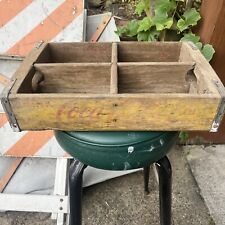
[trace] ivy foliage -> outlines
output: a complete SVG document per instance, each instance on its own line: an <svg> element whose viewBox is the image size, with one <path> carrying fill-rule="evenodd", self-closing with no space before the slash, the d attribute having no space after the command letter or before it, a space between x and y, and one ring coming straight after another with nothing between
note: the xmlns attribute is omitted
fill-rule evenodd
<svg viewBox="0 0 225 225"><path fill-rule="evenodd" d="M128 22L127 26L119 27L116 33L120 36L135 37L139 41L162 41L166 40L168 31L172 31L177 33L177 36L181 36L181 41L186 41L191 42L197 46L207 60L211 60L215 52L212 46L208 44L204 45L200 42L200 37L191 32L192 27L196 26L198 22L201 18L199 11L194 8L185 9L181 12L179 9L181 5L185 5L185 0L140 0L136 7L135 13L139 16L140 19Z"/></svg>

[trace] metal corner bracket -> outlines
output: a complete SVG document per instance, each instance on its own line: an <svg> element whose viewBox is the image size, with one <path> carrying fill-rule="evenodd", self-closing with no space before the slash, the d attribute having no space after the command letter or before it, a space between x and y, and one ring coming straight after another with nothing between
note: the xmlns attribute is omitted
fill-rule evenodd
<svg viewBox="0 0 225 225"><path fill-rule="evenodd" d="M16 79L10 81L9 85L6 86L3 91L0 98L1 98L1 103L8 119L10 125L13 130L14 131L18 132L21 131L14 114L11 107L9 100L9 95L12 88L15 83Z"/></svg>
<svg viewBox="0 0 225 225"><path fill-rule="evenodd" d="M218 129L223 118L225 111L225 88L221 81L217 80L212 80L215 85L216 85L217 89L219 92L221 96L221 102L219 107L218 110L217 114L212 124L212 126L210 132L218 132Z"/></svg>

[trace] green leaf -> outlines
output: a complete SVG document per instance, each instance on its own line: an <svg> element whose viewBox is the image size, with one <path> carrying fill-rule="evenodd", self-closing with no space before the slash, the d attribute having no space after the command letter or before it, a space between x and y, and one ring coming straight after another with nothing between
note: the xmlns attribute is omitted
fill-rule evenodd
<svg viewBox="0 0 225 225"><path fill-rule="evenodd" d="M136 6L135 13L139 15L140 17L141 15L145 9L146 7L145 3L143 1L139 2Z"/></svg>
<svg viewBox="0 0 225 225"><path fill-rule="evenodd" d="M196 9L192 8L193 9L188 10L183 14L183 18L179 19L177 23L177 25L178 29L182 32L187 29L191 26L193 26L197 25L197 23L201 18L200 14Z"/></svg>
<svg viewBox="0 0 225 225"><path fill-rule="evenodd" d="M149 32L148 41L157 41L159 38L160 32L156 30L152 30Z"/></svg>
<svg viewBox="0 0 225 225"><path fill-rule="evenodd" d="M179 137L183 143L184 142L187 141L189 137L189 134L187 132L183 131L181 131L179 135Z"/></svg>
<svg viewBox="0 0 225 225"><path fill-rule="evenodd" d="M201 51L202 53L209 62L211 59L212 59L215 52L215 51L212 45L208 44L204 45L204 46Z"/></svg>
<svg viewBox="0 0 225 225"><path fill-rule="evenodd" d="M146 17L141 21L140 21L138 30L137 31L137 32L146 31L150 29L153 25L152 21L147 17Z"/></svg>
<svg viewBox="0 0 225 225"><path fill-rule="evenodd" d="M196 44L195 42L196 47L200 50L202 49L203 45L201 42L197 42Z"/></svg>
<svg viewBox="0 0 225 225"><path fill-rule="evenodd" d="M171 12L176 9L176 2L173 0L156 0L155 5L155 15L153 18L153 22L155 25L157 30L160 31L164 30L165 29L170 29L173 24L173 17L170 17Z"/></svg>
<svg viewBox="0 0 225 225"><path fill-rule="evenodd" d="M198 36L194 34L191 32L183 35L185 36L183 38L182 37L180 41L192 42L195 46L196 44L196 46L200 51L202 48L202 43L200 41L200 36Z"/></svg>
<svg viewBox="0 0 225 225"><path fill-rule="evenodd" d="M140 0L140 1L136 6L135 13L139 15L140 17L141 15L144 11L149 11L149 8L150 4L149 0Z"/></svg>
<svg viewBox="0 0 225 225"><path fill-rule="evenodd" d="M157 41L159 37L160 32L156 31L155 29L152 29L148 31L141 31L143 32L138 33L137 37L138 41Z"/></svg>
<svg viewBox="0 0 225 225"><path fill-rule="evenodd" d="M138 31L137 31L139 27L139 21L135 20L130 21L127 25L126 30L127 28L126 35L129 37L133 37L137 35Z"/></svg>
<svg viewBox="0 0 225 225"><path fill-rule="evenodd" d="M156 16L158 13L163 14L168 16L168 14L172 11L176 9L176 2L173 0L156 0L155 3L155 7L154 5L155 11Z"/></svg>
<svg viewBox="0 0 225 225"><path fill-rule="evenodd" d="M155 24L157 31L161 31L165 29L170 29L172 27L173 23L173 18L167 18L167 16L163 15L158 15L153 18L153 23Z"/></svg>
<svg viewBox="0 0 225 225"><path fill-rule="evenodd" d="M194 43L195 45L198 41L199 43L200 37L196 35L191 32L183 35L185 36L182 38L181 37L181 41L184 41L189 42L189 41Z"/></svg>
<svg viewBox="0 0 225 225"><path fill-rule="evenodd" d="M137 36L137 40L140 41L148 41L149 32L146 32L142 31L144 32L139 32Z"/></svg>
<svg viewBox="0 0 225 225"><path fill-rule="evenodd" d="M185 34L183 38L181 38L181 41L189 41L196 45L197 47L202 53L209 62L212 58L215 52L214 47L213 49L212 45L207 44L203 46L203 45L200 41L200 37L190 32L191 33Z"/></svg>
<svg viewBox="0 0 225 225"><path fill-rule="evenodd" d="M124 35L122 34L126 34L127 30L127 28L123 26L124 27L117 27L117 31L115 31L116 34L121 37L122 36Z"/></svg>
<svg viewBox="0 0 225 225"><path fill-rule="evenodd" d="M133 37L137 35L137 30L139 26L139 21L135 20L131 20L133 21L128 22L127 26L119 27L118 26L117 31L114 32L120 36L124 36Z"/></svg>

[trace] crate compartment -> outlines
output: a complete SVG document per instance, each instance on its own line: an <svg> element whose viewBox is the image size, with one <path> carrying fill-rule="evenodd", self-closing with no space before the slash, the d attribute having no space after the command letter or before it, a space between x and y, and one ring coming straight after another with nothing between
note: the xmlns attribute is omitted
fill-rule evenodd
<svg viewBox="0 0 225 225"><path fill-rule="evenodd" d="M123 43L118 43L118 62L178 62L179 60L181 48L181 43L168 42L167 44L160 42L140 42L140 44L136 45L131 42L127 42Z"/></svg>
<svg viewBox="0 0 225 225"><path fill-rule="evenodd" d="M37 63L106 63L110 63L111 61L112 44L110 43L96 43L96 45L92 45L91 43L83 43L75 42L73 43L50 43L42 49L42 51L39 56L36 62Z"/></svg>
<svg viewBox="0 0 225 225"><path fill-rule="evenodd" d="M111 65L108 63L99 63L95 64L89 63L51 63L49 64L34 64L35 69L37 72L33 79L33 87L35 80L39 80L35 76L40 76L42 77L39 83L38 92L41 93L90 93L94 94L101 93L110 93L110 71Z"/></svg>
<svg viewBox="0 0 225 225"><path fill-rule="evenodd" d="M190 89L190 83L187 78L189 73L194 67L194 63L172 62L168 63L119 63L118 68L118 85L119 93L188 93Z"/></svg>
<svg viewBox="0 0 225 225"><path fill-rule="evenodd" d="M94 45L90 43L49 43L49 47L51 62L60 63L76 62L77 63L98 63L111 62L112 43L97 43Z"/></svg>

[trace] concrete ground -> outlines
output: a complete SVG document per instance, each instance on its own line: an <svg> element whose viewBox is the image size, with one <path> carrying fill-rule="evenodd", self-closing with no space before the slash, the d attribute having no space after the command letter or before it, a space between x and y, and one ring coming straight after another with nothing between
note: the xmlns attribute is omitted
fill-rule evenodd
<svg viewBox="0 0 225 225"><path fill-rule="evenodd" d="M151 173L150 181L151 185L150 186L151 190L149 195L144 195L143 186L143 179L141 171L122 177L113 179L109 181L84 189L83 208L83 224L86 225L144 225L146 224L159 225L158 194L158 188L153 173ZM177 146L169 155L173 169L173 209L172 207L174 225L213 225L214 223L210 216L202 198L199 193L199 190L191 173L183 151ZM57 224L49 219L51 215L40 213L5 212L7 213L0 213L0 225L48 225Z"/></svg>
<svg viewBox="0 0 225 225"><path fill-rule="evenodd" d="M201 193L208 208L212 217L217 225L225 225L225 196L224 192L225 188L225 145L193 146L187 146L184 148L186 152L189 165L197 183Z"/></svg>

